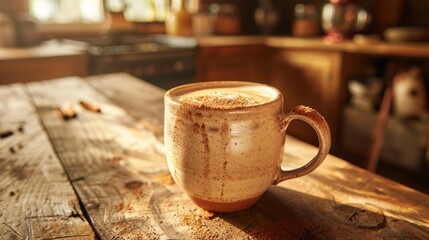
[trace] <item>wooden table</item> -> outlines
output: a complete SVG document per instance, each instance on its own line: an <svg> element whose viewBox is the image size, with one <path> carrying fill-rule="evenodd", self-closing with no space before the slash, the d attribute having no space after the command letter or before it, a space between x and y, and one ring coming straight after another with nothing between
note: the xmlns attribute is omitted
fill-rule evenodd
<svg viewBox="0 0 429 240"><path fill-rule="evenodd" d="M22 84L5 85L0 87L0 236L4 239L242 239L429 239L429 196L361 169L333 156L329 156L322 166L309 175L282 183L269 189L255 206L241 212L226 214L211 213L196 207L174 183L168 172L164 154L162 121L163 115L163 91L142 81L125 74L113 74L85 78L72 77ZM315 152L315 148L288 136L285 154L284 168L296 166L309 159ZM56 107L72 106L77 114L76 118L64 120ZM78 104L81 100L101 105L101 113L90 111Z"/></svg>

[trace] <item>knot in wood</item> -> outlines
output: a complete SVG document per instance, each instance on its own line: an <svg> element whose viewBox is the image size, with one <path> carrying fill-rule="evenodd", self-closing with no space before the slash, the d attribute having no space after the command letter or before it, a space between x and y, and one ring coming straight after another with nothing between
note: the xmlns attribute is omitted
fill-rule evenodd
<svg viewBox="0 0 429 240"><path fill-rule="evenodd" d="M351 204L349 205L345 204L341 204L334 207L335 212L338 217L343 220L353 224L356 228L374 229L383 228L385 225L385 217L381 210L375 206L356 204Z"/></svg>
<svg viewBox="0 0 429 240"><path fill-rule="evenodd" d="M372 212L365 209L360 209L354 212L353 212L349 219L356 227L361 228L365 228L369 229L380 228L384 227L385 220L385 216L381 213Z"/></svg>

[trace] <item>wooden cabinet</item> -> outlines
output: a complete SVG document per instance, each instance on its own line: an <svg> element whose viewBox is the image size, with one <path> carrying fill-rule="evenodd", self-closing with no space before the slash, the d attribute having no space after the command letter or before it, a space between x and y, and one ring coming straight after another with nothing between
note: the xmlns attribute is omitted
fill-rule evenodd
<svg viewBox="0 0 429 240"><path fill-rule="evenodd" d="M284 96L284 109L287 110L297 105L305 105L314 108L325 117L332 127L335 126L335 119L333 110L338 100L339 76L338 71L341 61L341 54L332 52L297 50L291 50L271 49L271 54L270 63L268 66L268 83L280 89ZM302 122L294 121L287 132L307 142L317 145L317 137L311 127Z"/></svg>
<svg viewBox="0 0 429 240"><path fill-rule="evenodd" d="M314 108L325 117L330 126L334 151L338 148L340 139L341 119L342 108L347 98L346 80L360 70L352 67L362 60L359 55L352 55L338 51L332 51L296 49L284 49L272 48L270 51L270 57L267 70L268 74L268 79L267 83L280 89L284 96L284 109L287 110L297 105L305 105ZM314 145L318 144L317 137L312 128L304 122L294 121L288 129L288 133Z"/></svg>
<svg viewBox="0 0 429 240"><path fill-rule="evenodd" d="M197 65L196 80L199 81L234 80L242 81L261 82L261 83L266 81L266 47L261 44L254 45L245 45L223 46L200 47L197 59Z"/></svg>

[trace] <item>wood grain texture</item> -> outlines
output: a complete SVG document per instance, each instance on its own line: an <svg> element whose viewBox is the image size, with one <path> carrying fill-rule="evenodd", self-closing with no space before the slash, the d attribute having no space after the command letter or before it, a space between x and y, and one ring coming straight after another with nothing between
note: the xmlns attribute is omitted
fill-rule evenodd
<svg viewBox="0 0 429 240"><path fill-rule="evenodd" d="M28 88L34 100L44 124L58 154L90 217L98 234L104 239L128 238L150 238L166 236L152 214L153 208L149 203L154 189L162 189L155 181L159 175L166 175L167 167L162 153L163 145L157 139L153 133L145 129L135 121L124 111L115 105L79 78L65 78L57 80L29 84ZM77 118L65 122L56 111L56 107L67 105L73 107L77 113ZM96 113L84 109L79 105L80 100L99 104L103 113ZM123 79L117 79L119 84Z"/></svg>
<svg viewBox="0 0 429 240"><path fill-rule="evenodd" d="M158 138L163 139L163 121L164 123L163 100L164 90L148 83L142 80L125 73L117 73L113 74L92 76L85 78L89 84L127 112L141 125L155 134ZM121 81L125 81L124 85Z"/></svg>
<svg viewBox="0 0 429 240"><path fill-rule="evenodd" d="M0 142L0 236L5 239L94 239L94 234L90 226L82 214L77 197L74 192L39 120L37 113L25 93L22 85L0 86L0 132L11 132L8 136L3 135Z"/></svg>
<svg viewBox="0 0 429 240"><path fill-rule="evenodd" d="M78 78L68 78L28 84L28 90L33 99L50 139L98 234L104 239L390 239L425 239L429 238L429 197L421 193L358 168L340 159L331 156L314 172L304 177L284 182L269 189L255 206L243 211L227 214L210 213L195 206L174 183L167 170L162 139L145 122L161 125L163 112L162 93L124 74L88 77L89 84ZM285 152L284 169L301 165L316 153L316 148L288 136ZM55 111L57 105L72 105L79 116L66 122ZM77 103L81 100L101 104L102 114L85 110Z"/></svg>

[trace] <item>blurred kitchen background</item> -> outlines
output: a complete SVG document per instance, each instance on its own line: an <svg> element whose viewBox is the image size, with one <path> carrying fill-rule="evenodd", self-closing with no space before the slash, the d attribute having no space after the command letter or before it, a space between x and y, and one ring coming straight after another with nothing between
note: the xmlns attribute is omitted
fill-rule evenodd
<svg viewBox="0 0 429 240"><path fill-rule="evenodd" d="M189 82L216 80L238 80L260 82L275 86L285 94L285 109L300 104L310 105L326 117L331 127L333 143L332 153L357 165L429 193L429 127L428 108L429 38L429 2L418 0L329 0L12 0L0 0L0 84L43 80L67 76L81 76L117 72L126 72L165 89ZM306 124L293 123L289 133L311 144L317 144L316 136Z"/></svg>

